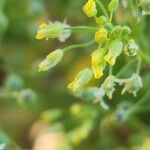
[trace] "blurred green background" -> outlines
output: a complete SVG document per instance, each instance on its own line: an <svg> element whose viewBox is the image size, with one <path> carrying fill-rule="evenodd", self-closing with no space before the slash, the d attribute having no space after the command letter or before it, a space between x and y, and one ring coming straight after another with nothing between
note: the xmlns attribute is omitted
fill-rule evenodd
<svg viewBox="0 0 150 150"><path fill-rule="evenodd" d="M78 49L66 54L61 64L51 71L40 73L37 71L39 62L50 52L58 48L64 47L72 44L86 42L94 36L84 33L74 33L65 43L61 43L57 40L51 40L47 41L43 40L39 41L34 38L39 25L45 22L58 20L62 22L65 18L69 24L74 26L79 25L92 25L92 19L87 18L82 11L82 7L86 0L0 0L0 89L0 150L11 150L24 149L28 150L32 149L37 150L72 150L70 149L80 150L150 150L150 122L149 118L150 112L149 108L142 110L130 118L125 122L119 121L115 121L112 119L116 110L123 107L117 105L125 101L131 105L137 102L150 88L150 76L149 63L145 62L142 66L142 73L144 84L143 90L139 93L138 98L133 98L129 95L122 96L119 94L122 89L118 89L112 101L108 101L111 108L107 113L101 108L99 104L94 104L90 102L84 101L71 95L67 90L66 86L83 67L89 66L90 62L89 49ZM134 13L138 13L134 1L128 1L124 0L121 4L119 9L116 14L114 20L116 24L128 24L133 30L133 37L139 42L140 46L146 55L150 58L150 45L149 41L150 37L150 29L149 31L150 20L149 16L143 17L143 21L139 24L135 24L136 18ZM115 68L116 74L126 61L123 56ZM133 70L131 69L125 74L129 76ZM93 81L93 84L98 85L102 82ZM109 1L102 1L107 6ZM125 1L128 7L125 7Z"/></svg>

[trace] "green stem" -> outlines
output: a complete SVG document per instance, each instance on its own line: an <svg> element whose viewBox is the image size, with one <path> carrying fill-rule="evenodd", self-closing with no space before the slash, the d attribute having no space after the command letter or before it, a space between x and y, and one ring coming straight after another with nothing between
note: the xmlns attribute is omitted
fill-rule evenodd
<svg viewBox="0 0 150 150"><path fill-rule="evenodd" d="M109 75L112 75L113 74L112 65L109 65Z"/></svg>
<svg viewBox="0 0 150 150"><path fill-rule="evenodd" d="M150 61L149 56L144 53L145 52L139 51L141 58L148 64L150 64Z"/></svg>
<svg viewBox="0 0 150 150"><path fill-rule="evenodd" d="M136 110L136 112L140 113L143 112L150 112L150 107L148 106L144 106L142 107L138 107Z"/></svg>
<svg viewBox="0 0 150 150"><path fill-rule="evenodd" d="M113 15L113 11L112 13L111 11L109 21L112 22Z"/></svg>
<svg viewBox="0 0 150 150"><path fill-rule="evenodd" d="M82 32L95 32L99 29L95 27L83 26L74 26L72 27L67 27L64 29L69 29L73 31Z"/></svg>
<svg viewBox="0 0 150 150"><path fill-rule="evenodd" d="M123 74L127 71L129 67L133 65L137 60L138 59L134 59L132 60L128 63L117 73L116 77L118 77L118 78L122 76L122 74Z"/></svg>
<svg viewBox="0 0 150 150"><path fill-rule="evenodd" d="M96 0L96 2L101 10L104 16L105 15L108 19L109 16L105 8L102 3L98 0Z"/></svg>
<svg viewBox="0 0 150 150"><path fill-rule="evenodd" d="M138 60L137 71L136 72L139 76L140 73L141 63L141 59L139 55Z"/></svg>
<svg viewBox="0 0 150 150"><path fill-rule="evenodd" d="M63 49L64 52L77 48L82 48L87 47L97 42L94 41L96 40L93 40L86 43L80 44L78 44L72 45L67 47Z"/></svg>

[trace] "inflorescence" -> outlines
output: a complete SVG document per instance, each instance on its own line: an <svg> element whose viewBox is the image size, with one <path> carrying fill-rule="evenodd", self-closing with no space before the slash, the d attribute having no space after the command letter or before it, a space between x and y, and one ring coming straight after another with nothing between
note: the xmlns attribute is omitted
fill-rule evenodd
<svg viewBox="0 0 150 150"><path fill-rule="evenodd" d="M135 41L135 40L130 37L131 33L131 30L129 26L113 25L112 20L114 13L117 9L119 4L119 0L111 0L108 6L109 14L107 11L99 0L88 0L86 4L83 7L83 12L89 17L93 17L97 25L96 27L92 27L82 26L72 27L66 23L66 20L62 23L57 21L46 24L44 23L40 25L36 35L36 39L47 39L45 40L51 39L58 38L60 42L65 42L66 39L70 37L72 30L77 30L82 29L90 32L92 31L95 35L92 40L87 43L83 44L72 45L65 48L59 49L56 50L47 55L45 59L39 64L39 71L46 71L56 66L62 59L65 52L72 49L77 48L84 48L96 43L97 47L96 49L92 51L91 56L91 67L84 69L80 71L72 82L68 85L68 89L76 95L76 94L80 97L84 97L86 93L90 96L86 98L92 99L96 101L99 101L103 108L108 109L108 107L103 100L106 95L110 99L112 99L116 84L123 85L124 87L121 94L128 92L136 96L138 91L142 88L142 81L139 75L140 65L141 60L139 52L139 47ZM138 61L137 66L137 70L133 73L131 77L127 79L119 79L117 75L113 75L113 67L116 63L117 59L123 52L127 57L136 57ZM94 77L96 79L100 79L104 74L106 69L109 65L109 74L104 81L100 87L85 87L90 80ZM98 14L98 6L101 10L102 14L100 17Z"/></svg>

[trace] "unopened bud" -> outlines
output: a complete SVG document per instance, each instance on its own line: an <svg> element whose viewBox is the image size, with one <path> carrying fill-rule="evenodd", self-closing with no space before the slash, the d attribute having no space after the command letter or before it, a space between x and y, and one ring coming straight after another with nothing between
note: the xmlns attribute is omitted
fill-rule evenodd
<svg viewBox="0 0 150 150"><path fill-rule="evenodd" d="M39 64L39 68L38 71L47 71L47 70L52 68L56 66L61 60L63 56L63 51L60 49L58 49L52 52L48 55L46 56L45 60L44 60Z"/></svg>
<svg viewBox="0 0 150 150"><path fill-rule="evenodd" d="M118 26L116 26L110 31L110 35L109 36L111 40L117 39L121 37L122 32L122 28L119 24Z"/></svg>
<svg viewBox="0 0 150 150"><path fill-rule="evenodd" d="M107 31L105 28L101 28L100 30L95 33L95 40L98 42L96 43L102 44L106 41L108 32Z"/></svg>
<svg viewBox="0 0 150 150"><path fill-rule="evenodd" d="M137 45L133 39L130 39L126 46L124 48L124 53L128 56L134 56L138 53L139 49L138 45Z"/></svg>
<svg viewBox="0 0 150 150"><path fill-rule="evenodd" d="M127 38L128 36L129 34L130 36L131 30L128 26L123 26L122 29L122 36L121 34L122 38Z"/></svg>
<svg viewBox="0 0 150 150"><path fill-rule="evenodd" d="M108 20L105 16L101 16L97 18L96 21L98 25L103 26L107 23Z"/></svg>
<svg viewBox="0 0 150 150"><path fill-rule="evenodd" d="M94 17L97 13L96 4L95 0L88 0L88 2L83 6L83 10L85 14L89 17Z"/></svg>
<svg viewBox="0 0 150 150"><path fill-rule="evenodd" d="M72 90L73 91L75 91L79 88L83 86L88 83L91 79L93 75L92 71L90 70L92 69L86 68L84 69L78 73L73 82L71 82L68 86L68 88Z"/></svg>

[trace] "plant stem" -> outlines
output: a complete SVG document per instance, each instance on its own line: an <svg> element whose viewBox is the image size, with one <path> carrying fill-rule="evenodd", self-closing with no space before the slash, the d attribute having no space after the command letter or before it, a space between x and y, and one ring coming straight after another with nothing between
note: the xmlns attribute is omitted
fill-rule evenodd
<svg viewBox="0 0 150 150"><path fill-rule="evenodd" d="M104 16L105 15L108 19L109 16L105 8L102 3L98 0L96 0L96 2L101 10Z"/></svg>
<svg viewBox="0 0 150 150"><path fill-rule="evenodd" d="M113 74L112 65L109 65L109 75L112 75Z"/></svg>
<svg viewBox="0 0 150 150"><path fill-rule="evenodd" d="M113 15L113 11L112 13L111 11L109 21L112 22Z"/></svg>
<svg viewBox="0 0 150 150"><path fill-rule="evenodd" d="M148 64L150 64L150 61L149 56L144 53L145 52L139 51L139 53L142 59Z"/></svg>
<svg viewBox="0 0 150 150"><path fill-rule="evenodd" d="M132 66L135 62L136 61L138 60L136 59L131 60L129 63L128 63L117 73L116 77L121 77L122 73L123 75L125 71L126 72L130 66Z"/></svg>
<svg viewBox="0 0 150 150"><path fill-rule="evenodd" d="M67 47L63 49L64 52L77 48L82 48L87 47L95 43L95 40L92 40L86 43L80 44L78 44L72 45Z"/></svg>
<svg viewBox="0 0 150 150"><path fill-rule="evenodd" d="M95 27L83 26L73 26L71 27L67 27L64 29L69 29L73 31L80 32L95 32L99 29Z"/></svg>
<svg viewBox="0 0 150 150"><path fill-rule="evenodd" d="M140 73L141 61L141 59L139 55L138 60L137 71L136 72L139 76Z"/></svg>

